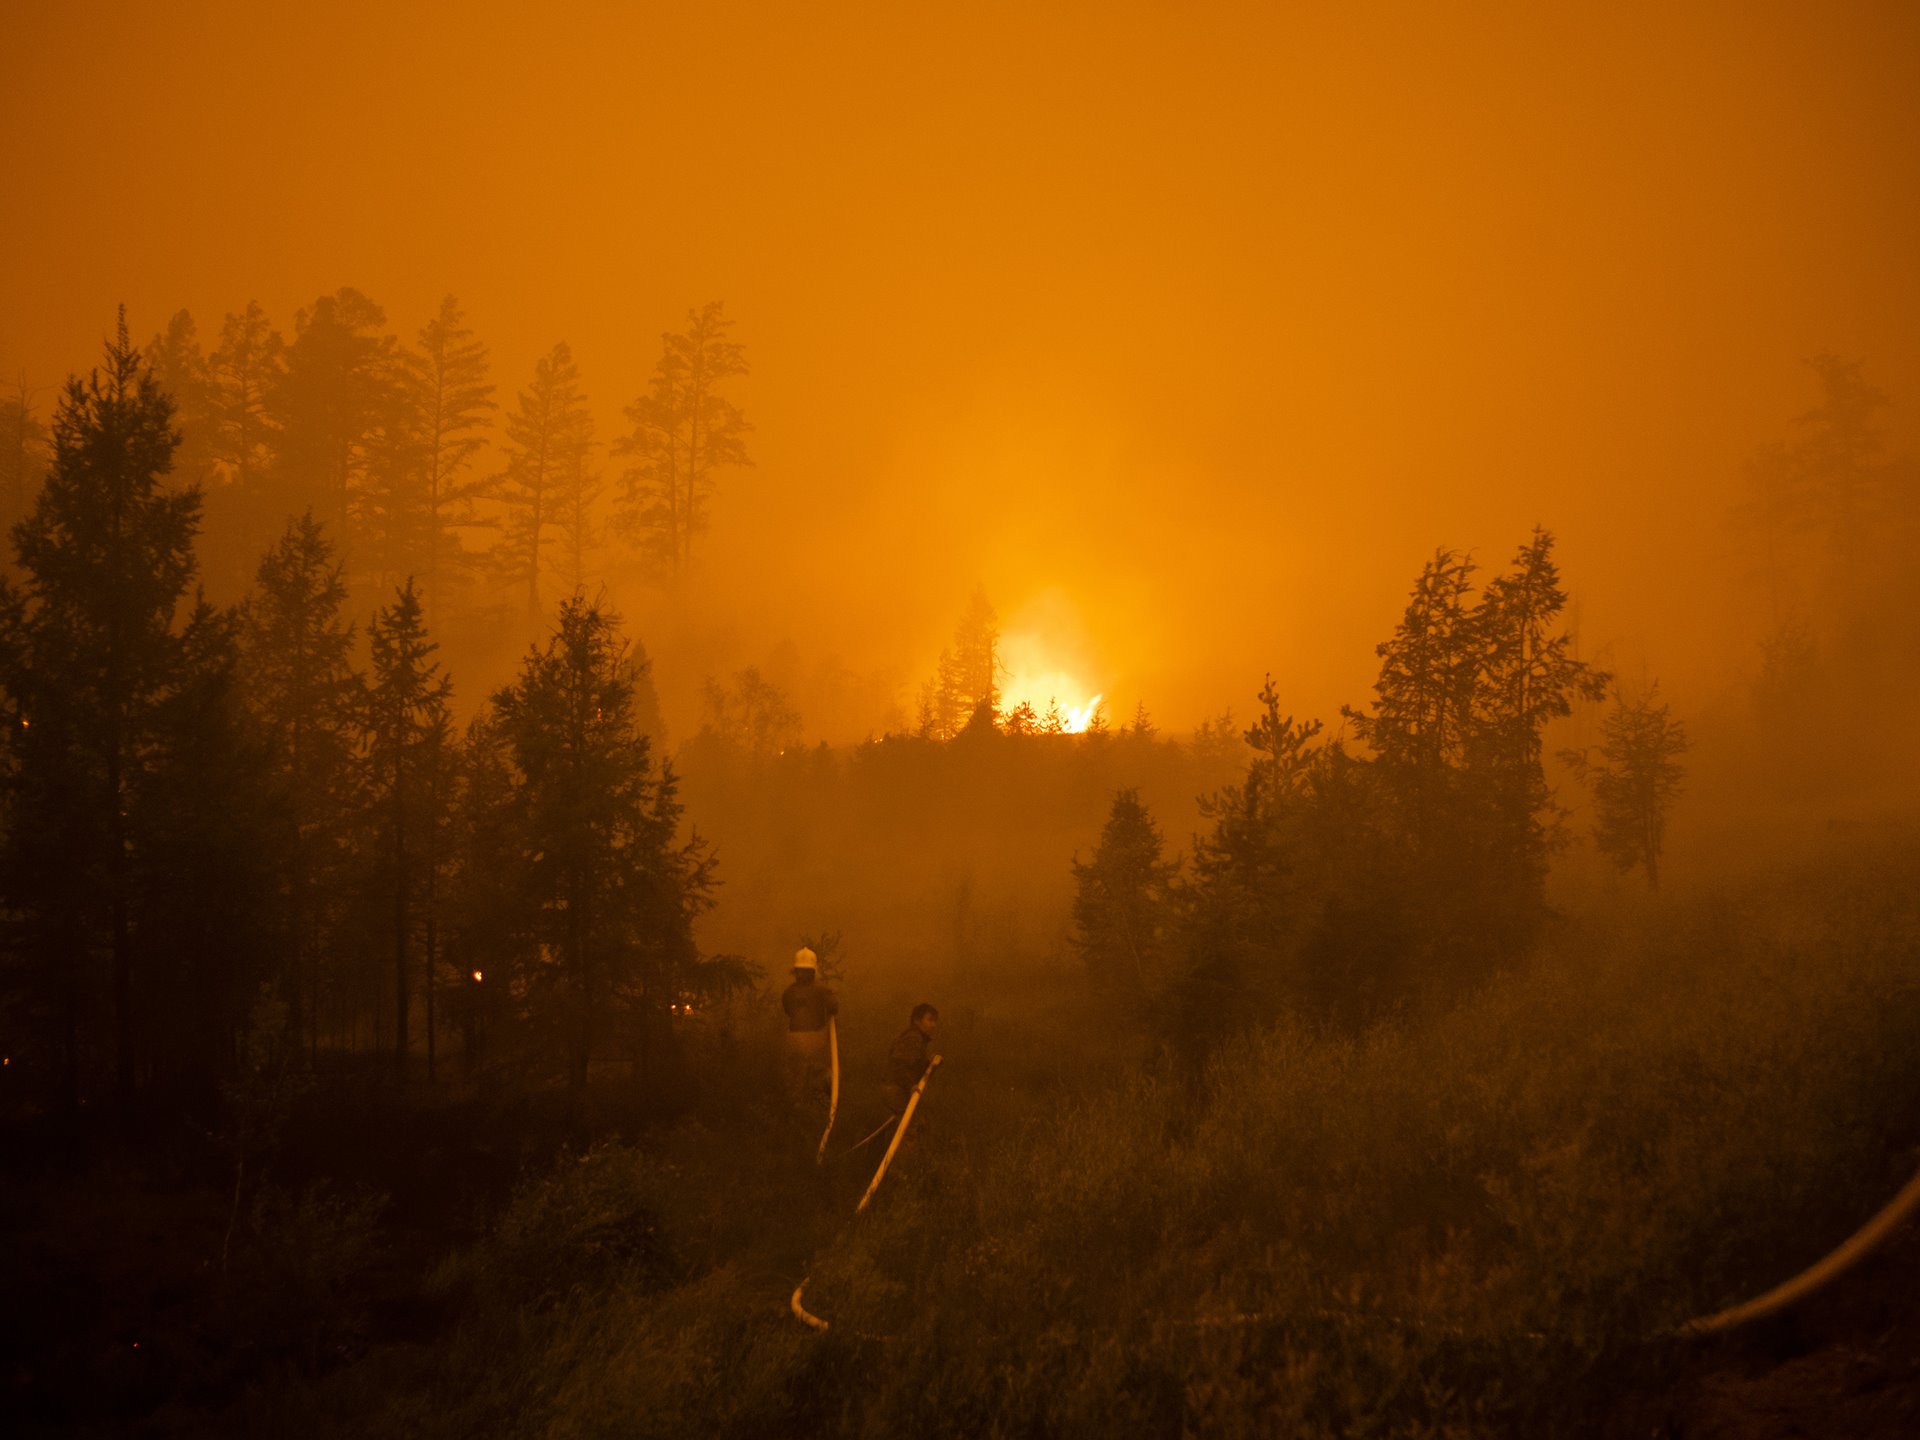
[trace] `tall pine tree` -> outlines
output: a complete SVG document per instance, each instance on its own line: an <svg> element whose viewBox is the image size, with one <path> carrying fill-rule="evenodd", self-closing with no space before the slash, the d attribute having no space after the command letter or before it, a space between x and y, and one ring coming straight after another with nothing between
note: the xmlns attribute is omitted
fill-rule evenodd
<svg viewBox="0 0 1920 1440"><path fill-rule="evenodd" d="M252 581L252 570L287 518L271 487L279 431L272 406L283 382L286 346L257 302L249 302L244 311L224 317L220 338L207 363L211 394L213 482L207 490L208 529L219 545L204 556L209 578L238 593Z"/></svg>
<svg viewBox="0 0 1920 1440"><path fill-rule="evenodd" d="M677 841L680 807L672 771L654 765L637 706L639 669L613 618L577 596L563 604L557 633L526 657L518 679L493 697L498 734L509 764L520 852L527 857L521 929L534 933L554 958L552 973L534 987L561 1022L566 1074L575 1090L584 1087L594 1044L622 1016L639 1029L643 1060L652 1022L663 1016L698 959L692 932L694 916L710 902L711 866L700 840Z"/></svg>
<svg viewBox="0 0 1920 1440"><path fill-rule="evenodd" d="M488 373L488 352L469 327L455 297L447 295L433 319L421 328L415 348L402 354L405 393L418 443L422 552L411 560L423 583L428 621L443 613L445 581L464 556L459 534L480 484L469 473L477 453L483 448L496 406Z"/></svg>
<svg viewBox="0 0 1920 1440"><path fill-rule="evenodd" d="M439 802L444 792L442 774L449 737L450 682L432 657L438 646L427 636L422 604L409 580L392 603L377 612L370 627L372 663L367 710L368 813L374 840L371 854L379 892L387 900L394 987L394 1054L396 1081L405 1081L409 1049L413 941L417 929L425 928L424 901L433 899L434 887L426 872L439 853ZM429 991L433 957L427 957Z"/></svg>
<svg viewBox="0 0 1920 1440"><path fill-rule="evenodd" d="M8 532L27 515L50 461L50 433L34 412L33 391L22 376L7 395L0 397L0 528Z"/></svg>
<svg viewBox="0 0 1920 1440"><path fill-rule="evenodd" d="M353 627L340 616L348 590L332 545L310 512L289 522L281 539L259 562L256 590L244 610L244 691L262 734L280 821L273 853L282 929L283 973L279 974L293 1038L317 1049L322 989L321 960L329 951L356 801L359 728L364 702L364 681L352 664Z"/></svg>
<svg viewBox="0 0 1920 1440"><path fill-rule="evenodd" d="M194 575L193 541L201 502L196 488L169 489L164 482L177 442L171 405L128 338L124 309L101 368L68 382L55 420L53 467L31 513L13 532L23 582L0 600L9 621L0 644L0 686L8 700L10 818L1 867L10 910L22 920L19 940L42 956L57 999L67 1094L77 1100L96 975L103 962L115 1093L123 1112L131 1108L141 1063L132 815L143 803L165 741L169 703L195 680L196 650L177 612Z"/></svg>
<svg viewBox="0 0 1920 1440"><path fill-rule="evenodd" d="M191 313L184 309L175 312L165 329L151 341L143 355L161 390L168 395L174 406L174 425L181 438L174 455L168 482L176 486L194 485L205 495L213 478L217 448L216 392L209 364L200 344L197 327Z"/></svg>
<svg viewBox="0 0 1920 1440"><path fill-rule="evenodd" d="M381 308L355 289L345 288L297 313L295 340L285 348L285 367L273 394L272 414L281 444L275 490L286 514L312 510L341 546L350 574L367 569L357 554L358 532L350 526L366 486L370 467L380 458L395 419L396 380L392 337L377 333L385 318Z"/></svg>
<svg viewBox="0 0 1920 1440"><path fill-rule="evenodd" d="M488 496L504 509L501 536L492 553L495 569L507 584L523 589L526 615L531 622L542 613L542 579L555 562L549 545L567 510L566 497L576 487L592 441L592 418L581 390L578 369L565 342L558 344L536 364L532 385L518 395L516 407L506 418L506 466L488 488Z"/></svg>
<svg viewBox="0 0 1920 1440"><path fill-rule="evenodd" d="M1584 752L1566 752L1563 757L1590 787L1594 802L1594 835L1599 848L1622 872L1641 866L1651 890L1658 888L1668 813L1682 791L1685 773L1680 758L1690 747L1683 724L1672 716L1669 704L1659 701L1657 684L1635 699L1616 693L1614 705L1603 722L1600 760L1595 762Z"/></svg>
<svg viewBox="0 0 1920 1440"><path fill-rule="evenodd" d="M732 325L718 301L690 313L687 331L663 335L663 353L649 388L623 412L634 428L615 450L633 461L624 473L619 520L624 532L639 540L660 566L677 577L691 561L694 540L707 529L709 507L721 468L751 465L744 440L752 428L737 405L721 391L726 382L748 372L743 345L726 337Z"/></svg>

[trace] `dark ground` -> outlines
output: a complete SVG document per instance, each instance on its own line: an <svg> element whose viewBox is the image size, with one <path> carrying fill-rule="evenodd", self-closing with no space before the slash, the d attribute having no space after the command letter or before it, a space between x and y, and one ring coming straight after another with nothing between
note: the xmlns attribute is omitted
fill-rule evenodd
<svg viewBox="0 0 1920 1440"><path fill-rule="evenodd" d="M228 1231L230 1162L208 1137L182 1134L132 1147L100 1138L85 1158L30 1132L14 1134L7 1148L17 1163L0 1207L9 1295L0 1323L6 1413L12 1434L193 1434L207 1428L252 1386L313 1381L386 1348L432 1346L460 1320L427 1282L451 1250L479 1241L522 1175L550 1165L561 1148L594 1134L643 1132L642 1118L608 1103L581 1117L559 1102L504 1107L472 1101L400 1104L376 1098L312 1109L298 1118L280 1161ZM1920 1234L1909 1226L1882 1251L1796 1311L1679 1353L1672 1382L1661 1392L1621 1396L1610 1414L1594 1416L1594 1433L1722 1440L1825 1436L1886 1440L1920 1434ZM769 1234L764 1259L778 1271L794 1247ZM768 1271L768 1304L786 1281Z"/></svg>

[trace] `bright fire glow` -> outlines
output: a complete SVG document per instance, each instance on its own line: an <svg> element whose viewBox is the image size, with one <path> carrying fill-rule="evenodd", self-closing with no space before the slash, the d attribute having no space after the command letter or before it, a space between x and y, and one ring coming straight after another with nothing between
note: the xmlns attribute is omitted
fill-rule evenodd
<svg viewBox="0 0 1920 1440"><path fill-rule="evenodd" d="M1065 730L1069 733L1084 733L1090 726L1099 710L1103 695L1097 692L1083 707L1066 707L1063 712L1066 718Z"/></svg>
<svg viewBox="0 0 1920 1440"><path fill-rule="evenodd" d="M1062 656L1057 635L1051 643L1035 631L1023 629L1003 636L999 656L1004 667L1000 700L1002 717L1025 705L1031 710L1036 728L1046 729L1050 712L1057 711L1062 728L1068 733L1085 733L1092 724L1103 696L1090 688L1066 667L1073 660ZM1080 648L1068 644L1069 651Z"/></svg>

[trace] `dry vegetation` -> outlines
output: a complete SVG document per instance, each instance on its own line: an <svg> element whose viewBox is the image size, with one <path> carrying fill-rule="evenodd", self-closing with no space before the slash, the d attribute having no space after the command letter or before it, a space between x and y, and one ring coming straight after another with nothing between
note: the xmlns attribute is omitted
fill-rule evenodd
<svg viewBox="0 0 1920 1440"><path fill-rule="evenodd" d="M437 1345L381 1344L316 1378L290 1372L260 1384L221 1418L235 1432L602 1435L931 1434L1578 1434L1669 1401L1707 1361L1700 1348L1659 1338L1676 1321L1769 1285L1843 1237L1905 1177L1920 1137L1920 1044L1914 1004L1920 937L1911 844L1828 854L1713 894L1565 924L1528 973L1500 980L1445 1014L1397 1019L1350 1037L1279 1025L1243 1035L1196 1074L1134 1059L1111 1045L1073 983L984 986L950 1040L922 1146L868 1217L849 1222L863 1161L819 1179L743 1087L628 1145L605 1145L531 1174L488 1237L448 1258L427 1284L444 1328ZM786 1313L786 1291L809 1271L808 1304L834 1323L817 1337Z"/></svg>

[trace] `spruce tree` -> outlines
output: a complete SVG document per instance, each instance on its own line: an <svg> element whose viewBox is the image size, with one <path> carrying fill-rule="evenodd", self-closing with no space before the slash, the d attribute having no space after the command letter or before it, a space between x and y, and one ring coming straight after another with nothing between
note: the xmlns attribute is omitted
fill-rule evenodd
<svg viewBox="0 0 1920 1440"><path fill-rule="evenodd" d="M1161 998L1170 980L1172 906L1171 887L1180 865L1164 858L1162 836L1135 789L1118 790L1089 863L1072 862L1076 889L1073 905L1074 941L1097 991L1119 999L1128 1008L1138 1010Z"/></svg>
<svg viewBox="0 0 1920 1440"><path fill-rule="evenodd" d="M1375 648L1382 663L1370 712L1342 707L1356 737L1368 746L1414 814L1416 828L1427 834L1434 825L1452 772L1463 763L1478 676L1480 642L1470 604L1473 562L1454 551L1442 548L1423 568L1394 636Z"/></svg>
<svg viewBox="0 0 1920 1440"><path fill-rule="evenodd" d="M1535 895L1543 884L1548 856L1559 830L1542 763L1543 732L1552 720L1570 715L1574 701L1602 699L1610 678L1572 655L1572 636L1559 628L1566 603L1553 553L1553 535L1538 526L1529 541L1518 550L1508 571L1487 583L1472 616L1480 651L1466 757L1476 787L1490 805L1502 860L1516 868L1516 881Z"/></svg>
<svg viewBox="0 0 1920 1440"><path fill-rule="evenodd" d="M1595 805L1594 836L1600 849L1623 873L1638 865L1643 869L1650 889L1657 889L1668 813L1683 789L1685 772L1679 758L1690 748L1683 724L1671 716L1670 705L1659 700L1657 684L1633 700L1619 692L1603 723L1600 759L1596 764L1583 752L1565 752L1563 757L1589 785Z"/></svg>
<svg viewBox="0 0 1920 1440"><path fill-rule="evenodd" d="M540 992L560 1023L565 1073L575 1090L584 1087L594 1040L622 1012L647 1035L697 961L692 929L695 915L710 902L711 864L698 837L679 842L677 784L669 768L654 766L638 707L640 671L613 618L578 596L562 604L557 632L527 655L517 680L493 696L494 722L512 773L513 805L526 865L521 930L535 934L556 958L555 970Z"/></svg>

